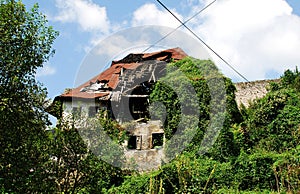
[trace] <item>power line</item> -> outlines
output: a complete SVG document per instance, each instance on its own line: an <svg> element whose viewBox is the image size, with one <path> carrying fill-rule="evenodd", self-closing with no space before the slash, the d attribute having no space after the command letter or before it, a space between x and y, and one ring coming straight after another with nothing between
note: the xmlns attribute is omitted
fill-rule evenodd
<svg viewBox="0 0 300 194"><path fill-rule="evenodd" d="M174 29L170 32L160 39L158 40L143 51L144 52L148 51L149 49L153 47L166 38L172 34L176 31L184 25L182 24L187 24L189 21L193 19L198 15L209 7L218 0L214 0L199 11L190 18L184 22L180 24L177 28Z"/></svg>
<svg viewBox="0 0 300 194"><path fill-rule="evenodd" d="M156 0L159 4L171 14L176 20L180 22L182 26L183 26L191 33L201 42L211 51L219 58L229 67L242 78L246 81L249 82L249 80L244 76L240 73L231 65L222 57L214 50L207 44L196 34L184 23L170 10L159 0Z"/></svg>

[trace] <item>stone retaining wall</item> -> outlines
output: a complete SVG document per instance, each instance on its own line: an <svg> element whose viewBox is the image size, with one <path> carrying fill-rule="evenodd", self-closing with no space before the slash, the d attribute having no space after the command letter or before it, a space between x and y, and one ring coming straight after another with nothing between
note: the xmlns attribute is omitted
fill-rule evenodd
<svg viewBox="0 0 300 194"><path fill-rule="evenodd" d="M279 79L274 79L272 80L263 80L248 82L243 82L235 83L235 86L237 90L235 94L238 107L242 106L240 105L242 104L246 106L247 107L249 106L249 102L253 101L254 99L261 98L267 94L267 89L271 81L272 82L279 82Z"/></svg>

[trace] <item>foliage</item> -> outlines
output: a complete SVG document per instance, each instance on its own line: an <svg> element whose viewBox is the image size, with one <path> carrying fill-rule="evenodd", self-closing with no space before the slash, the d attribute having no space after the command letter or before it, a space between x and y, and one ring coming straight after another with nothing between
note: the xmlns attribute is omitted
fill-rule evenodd
<svg viewBox="0 0 300 194"><path fill-rule="evenodd" d="M224 125L214 146L206 155L200 155L192 149L188 149L178 156L171 162L163 166L158 170L151 173L131 176L126 179L121 186L112 188L108 192L119 193L128 193L132 192L131 188L140 193L268 193L283 192L294 193L300 190L300 177L299 142L300 122L299 115L300 110L299 91L297 88L299 77L298 71L293 72L289 70L283 76L280 83L271 83L270 92L264 97L253 102L249 108L241 107L241 113L234 111L228 111ZM188 131L182 135L190 135ZM206 127L204 123L199 123L203 126ZM160 85L160 89L167 89L162 87ZM237 119L234 115L239 115ZM198 130L202 130L197 126Z"/></svg>
<svg viewBox="0 0 300 194"><path fill-rule="evenodd" d="M46 190L50 191L51 189L55 192L62 193L95 192L101 192L102 189L108 188L115 184L117 184L122 181L122 174L121 170L101 160L88 149L86 144L78 130L66 123L65 123L52 131L54 132L50 134L50 145L51 149L50 152L52 160L47 165L48 172L49 176L48 183L51 187Z"/></svg>
<svg viewBox="0 0 300 194"><path fill-rule="evenodd" d="M98 121L101 127L112 140L113 141L119 144L123 143L127 138L128 140L128 130L125 130L123 126L120 126L118 122L107 117L107 111L99 111L97 115L97 123Z"/></svg>
<svg viewBox="0 0 300 194"><path fill-rule="evenodd" d="M132 192L141 193L201 193L205 192L209 193L215 190L224 184L230 184L230 178L226 172L232 170L229 163L220 163L216 161L212 160L208 158L196 158L188 153L186 153L175 159L172 163L167 164L157 171L146 174L139 175L128 177L120 187L115 187L108 191L110 192L117 193L128 193Z"/></svg>
<svg viewBox="0 0 300 194"><path fill-rule="evenodd" d="M245 120L240 126L236 125L235 134L238 143L243 151L236 163L241 172L238 176L241 180L240 190L249 189L260 189L264 188L276 191L286 191L293 192L300 189L299 178L299 156L300 130L300 117L299 119L300 105L299 90L297 90L300 75L297 69L295 71L287 70L281 78L280 83L271 83L270 91L266 96L253 102L248 109L244 108L243 113Z"/></svg>
<svg viewBox="0 0 300 194"><path fill-rule="evenodd" d="M233 139L232 133L229 129L230 124L236 122L241 122L242 118L236 105L234 92L235 88L231 81L221 74L211 60L199 60L188 57L182 60L168 64L166 76L160 79L155 85L151 92L150 99L151 103L156 102L163 103L166 108L166 119L164 125L164 129L166 137L169 141L167 143L167 156L174 156L175 151L179 145L183 145L190 151L199 151L203 145L200 143L203 139L205 133L211 132L214 139L214 133L221 132L218 140L218 144L228 144L228 150L225 152L220 150L218 146L208 154L213 157L223 160L227 160L232 156L237 154ZM183 143L188 141L190 137L193 137L191 143L184 145ZM215 125L213 130L207 128L211 125ZM216 140L208 138L206 141L211 142ZM161 115L158 108L156 114ZM210 122L215 118L214 123ZM200 121L196 123L197 119Z"/></svg>
<svg viewBox="0 0 300 194"><path fill-rule="evenodd" d="M264 152L257 152L250 155L243 153L237 159L234 164L237 182L237 186L239 190L244 190L265 189L275 189L275 177L274 173L272 169L272 165L276 159L276 154L272 153Z"/></svg>
<svg viewBox="0 0 300 194"><path fill-rule="evenodd" d="M251 140L250 138L249 147L253 147L254 146L259 149L265 149L269 151L283 152L287 150L295 148L300 142L300 134L299 127L300 121L300 104L299 93L293 89L288 88L275 91L268 94L262 99L258 101L254 104L248 109L248 118L246 130L246 133L250 134Z"/></svg>
<svg viewBox="0 0 300 194"><path fill-rule="evenodd" d="M57 32L47 25L47 21L44 15L38 12L38 7L36 4L30 11L26 11L24 4L11 0L7 1L1 0L0 3L0 94L0 144L1 148L0 155L0 188L3 188L5 192L25 192L42 191L39 183L44 181L47 177L44 172L43 165L48 160L46 140L47 136L45 130L48 121L44 109L46 94L46 89L41 86L35 79L35 71L44 64L54 52L51 48L53 42L57 35Z"/></svg>
<svg viewBox="0 0 300 194"><path fill-rule="evenodd" d="M240 112L235 101L235 88L231 81L219 73L211 60L198 60L188 57L182 60L168 64L166 76L158 81L152 89L150 99L151 103L162 102L165 109L159 103L154 109L155 116L162 118L166 112L164 126L167 139L173 141L165 144L171 156L174 148L183 145L186 149L176 155L174 160L162 166L158 170L146 173L128 172L118 168L124 160L123 150L119 146L127 137L126 131L115 122L105 117L106 112L100 112L98 116L88 121L89 125L83 127L74 122L60 122L52 131L45 131L48 121L44 107L46 96L46 89L35 80L35 73L54 52L51 46L58 33L48 26L44 15L38 12L38 5L34 6L31 11L27 11L21 2L0 0L0 147L0 193L172 193L267 193L280 192L295 193L300 190L300 98L300 74L298 69L285 71L280 82L270 84L269 92L265 97L253 101L249 107L240 107ZM53 108L54 112L60 110L62 105L58 104ZM216 132L219 138L214 138ZM216 121L211 125L211 120ZM130 124L125 127L131 128Z"/></svg>

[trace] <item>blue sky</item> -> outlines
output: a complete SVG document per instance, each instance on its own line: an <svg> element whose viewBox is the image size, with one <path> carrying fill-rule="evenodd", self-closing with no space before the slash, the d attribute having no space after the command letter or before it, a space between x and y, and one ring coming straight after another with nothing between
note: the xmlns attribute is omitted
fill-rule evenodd
<svg viewBox="0 0 300 194"><path fill-rule="evenodd" d="M190 27L224 58L230 63L249 80L276 78L282 74L284 70L290 68L294 69L300 62L300 0L218 0L206 10L188 23ZM60 34L53 46L56 53L44 67L37 72L37 79L48 88L49 98L53 98L63 92L65 88L72 88L76 78L89 51L115 33L133 27L148 25L154 25L165 26L175 28L180 24L154 0L49 0L45 1L23 0L24 4L29 8L35 3L40 4L40 11L47 15L49 22ZM180 19L185 20L212 1L206 0L162 0ZM235 81L244 81L216 57L210 53L218 66L223 73ZM93 67L91 76L100 73L103 64L99 64L99 69ZM103 49L113 54L114 49L108 46Z"/></svg>

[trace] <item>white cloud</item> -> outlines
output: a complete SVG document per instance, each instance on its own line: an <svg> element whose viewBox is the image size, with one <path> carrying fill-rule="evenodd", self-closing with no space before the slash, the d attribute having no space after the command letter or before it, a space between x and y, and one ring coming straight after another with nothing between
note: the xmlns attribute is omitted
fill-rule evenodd
<svg viewBox="0 0 300 194"><path fill-rule="evenodd" d="M113 57L117 55L125 48L130 48L133 46L146 44L148 42L140 40L131 41L127 38L123 36L120 34L109 37L109 40L105 40L97 45L99 48L97 50L97 54L100 55L107 55ZM102 46L99 47L99 44L100 45Z"/></svg>
<svg viewBox="0 0 300 194"><path fill-rule="evenodd" d="M45 64L43 67L38 69L36 73L36 77L42 77L52 75L56 73L56 69L48 64Z"/></svg>
<svg viewBox="0 0 300 194"><path fill-rule="evenodd" d="M147 3L139 8L133 13L132 26L152 25L158 25L176 28L181 24L168 12L166 10L162 11L158 9L156 5L151 3ZM182 16L174 10L171 11L178 17L178 18L182 20Z"/></svg>
<svg viewBox="0 0 300 194"><path fill-rule="evenodd" d="M300 18L292 13L292 9L285 0L218 0L211 6L196 18L187 24L214 49L224 58L246 77L251 80L258 79L265 79L268 72L277 72L281 75L285 69L289 68L293 69L295 66L300 64L300 55L296 52L300 50ZM87 52L94 48L99 42L107 40L105 38L110 32L114 32L126 26L160 25L175 28L180 25L176 19L165 10L151 3L147 3L135 10L130 21L125 21L112 25L107 16L105 7L102 7L90 0L56 0L57 7L59 8L59 13L55 18L57 21L78 23L82 30L94 32L87 47L85 47ZM119 50L118 45L128 45L129 48L138 44L143 44L152 43L154 39L148 40L145 34L135 45L130 41L121 36L118 37L103 48L102 52L112 55ZM184 0L190 8L188 13L179 13L178 10L170 9L183 21L188 19L187 15L193 15L213 0ZM223 63L213 54L212 55L224 74L232 78L240 78L234 72ZM131 36L135 36L133 32Z"/></svg>
<svg viewBox="0 0 300 194"><path fill-rule="evenodd" d="M268 72L277 72L281 75L285 69L289 68L294 69L296 65L300 65L300 55L296 53L300 50L300 17L292 14L292 8L288 5L286 1L280 0L220 0L211 6L200 19L203 21L200 25L193 23L193 27L198 34L213 48L247 78L251 80L258 79L265 79ZM231 77L239 77L223 63L216 59L219 66L225 74Z"/></svg>
<svg viewBox="0 0 300 194"><path fill-rule="evenodd" d="M195 31L202 38L225 59L231 64L249 80L270 78L270 72L281 74L288 68L293 69L300 64L300 57L297 53L300 48L300 18L292 13L292 9L286 1L282 0L219 0L193 20L188 23ZM165 10L161 10L154 4L147 3L139 8L133 13L132 26L151 25L160 25L176 28L180 23ZM211 54L224 74L236 80L242 80L238 75L217 58L214 54ZM192 15L201 9L204 5L213 2L210 0L186 0L192 6L188 15ZM179 14L176 10L171 10L182 20L188 19Z"/></svg>
<svg viewBox="0 0 300 194"><path fill-rule="evenodd" d="M105 7L102 7L97 4L94 3L90 0L56 0L56 5L59 9L59 11L58 15L54 18L56 21L67 22L74 22L79 24L82 30L91 32L94 31L99 31L103 33L108 33L110 28L110 23L107 16L106 9Z"/></svg>

